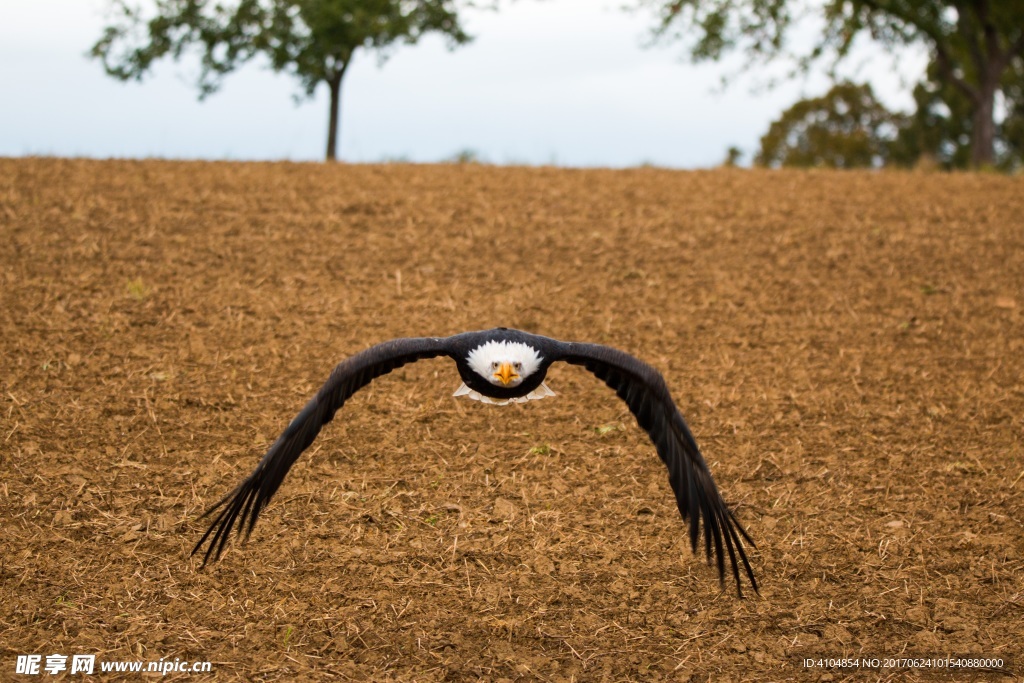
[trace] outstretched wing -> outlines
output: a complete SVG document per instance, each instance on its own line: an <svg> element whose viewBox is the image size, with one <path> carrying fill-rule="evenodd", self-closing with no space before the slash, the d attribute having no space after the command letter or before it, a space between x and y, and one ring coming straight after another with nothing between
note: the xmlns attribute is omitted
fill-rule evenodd
<svg viewBox="0 0 1024 683"><path fill-rule="evenodd" d="M724 552L728 553L738 593L742 598L739 565L740 560L755 592L758 592L757 583L745 552L741 538L754 547L753 542L723 500L693 436L673 400L662 376L653 368L630 355L612 348L593 344L565 343L560 360L576 365L582 365L613 389L626 403L639 424L649 435L659 455L668 468L670 484L674 492L678 508L684 520L689 520L689 532L692 549L696 554L700 523L703 519L706 556L711 563L713 542L720 580L724 583L725 569Z"/></svg>
<svg viewBox="0 0 1024 683"><path fill-rule="evenodd" d="M204 566L212 558L219 559L232 529L238 523L236 534L241 536L244 527L246 538L251 533L260 513L267 505L290 468L300 455L314 440L324 426L353 394L376 378L413 361L449 354L449 338L404 338L381 343L345 360L335 367L326 383L273 444L252 473L231 492L204 513L205 517L219 510L211 525L190 553L194 556L206 541L210 542L203 559Z"/></svg>

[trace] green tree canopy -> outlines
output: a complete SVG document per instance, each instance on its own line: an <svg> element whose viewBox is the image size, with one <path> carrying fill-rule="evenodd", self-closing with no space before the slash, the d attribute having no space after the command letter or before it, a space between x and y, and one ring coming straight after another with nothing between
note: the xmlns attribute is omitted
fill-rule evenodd
<svg viewBox="0 0 1024 683"><path fill-rule="evenodd" d="M935 76L960 91L967 100L972 121L970 151L973 166L991 165L995 159L996 97L1006 71L1024 52L1024 0L819 0L815 4L826 21L823 33L810 50L797 55L790 49L792 28L805 13L807 2L800 0L636 0L642 6L653 6L658 13L656 34L685 42L695 60L718 59L730 50L744 50L752 62L791 55L805 68L821 58L830 58L834 64L849 54L857 36L867 35L889 49L915 44L927 46L937 67Z"/></svg>
<svg viewBox="0 0 1024 683"><path fill-rule="evenodd" d="M150 16L128 4L128 0L112 0L117 19L92 48L91 55L102 60L108 74L122 80L140 80L156 61L168 56L178 60L191 46L201 51L200 98L215 91L224 75L257 56L265 56L275 71L289 73L299 79L307 96L311 96L322 82L330 89L330 109L326 158L336 159L342 80L355 52L361 48L383 51L399 42L414 43L424 34L434 32L447 36L450 48L470 40L460 25L453 0L239 0L232 5L204 0L157 0Z"/></svg>
<svg viewBox="0 0 1024 683"><path fill-rule="evenodd" d="M882 165L889 159L891 142L897 137L901 120L876 100L870 86L841 83L836 85L823 97L802 100L784 112L761 139L761 148L755 160L756 164L772 167L784 166L844 168L871 167Z"/></svg>
<svg viewBox="0 0 1024 683"><path fill-rule="evenodd" d="M915 87L916 111L908 115L890 111L875 99L869 86L844 83L834 86L825 96L799 101L780 116L761 139L761 148L755 159L756 164L772 167L785 166L846 168L885 165L912 167L927 159L945 169L970 168L971 120L969 115L970 103L958 89L937 79L927 79ZM1024 167L1024 72L1018 65L1007 72L1003 85L1007 115L996 125L995 168L1012 172ZM937 66L929 65L928 73L933 75Z"/></svg>

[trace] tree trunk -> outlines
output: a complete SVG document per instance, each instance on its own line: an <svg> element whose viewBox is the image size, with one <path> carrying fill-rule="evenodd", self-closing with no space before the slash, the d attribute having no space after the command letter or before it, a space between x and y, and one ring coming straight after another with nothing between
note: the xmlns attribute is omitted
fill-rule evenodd
<svg viewBox="0 0 1024 683"><path fill-rule="evenodd" d="M995 133L994 106L997 79L993 80L985 73L978 89L978 96L975 100L972 121L971 159L972 166L976 169L993 166L995 162L995 151L994 147Z"/></svg>
<svg viewBox="0 0 1024 683"><path fill-rule="evenodd" d="M341 67L328 81L330 92L330 102L326 157L327 161L332 162L337 160L337 149L340 131L340 110L341 88L343 79L348 63L344 62Z"/></svg>
<svg viewBox="0 0 1024 683"><path fill-rule="evenodd" d="M339 128L339 123L341 80L340 76L336 76L328 82L330 93L330 103L326 155L326 160L330 162L336 161L337 157L337 144Z"/></svg>

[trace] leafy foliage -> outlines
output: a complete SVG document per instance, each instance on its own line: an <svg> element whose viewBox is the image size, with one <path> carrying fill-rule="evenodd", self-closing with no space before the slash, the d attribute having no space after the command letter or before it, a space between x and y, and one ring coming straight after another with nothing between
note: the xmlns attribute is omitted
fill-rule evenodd
<svg viewBox="0 0 1024 683"><path fill-rule="evenodd" d="M683 41L694 60L718 59L730 50L744 50L750 63L789 56L804 70L823 57L831 59L833 66L849 54L857 36L864 34L890 49L913 44L926 44L936 66L933 77L962 91L972 119L971 161L974 166L992 163L994 153L995 101L1005 71L1024 54L1024 0L822 0L810 4L805 0L636 0L641 6L654 6L658 13L655 35ZM826 28L810 48L798 55L790 50L794 26L812 10L822 12Z"/></svg>
<svg viewBox="0 0 1024 683"><path fill-rule="evenodd" d="M742 150L734 145L727 148L725 158L722 163L722 167L732 168L738 166L743 156Z"/></svg>
<svg viewBox="0 0 1024 683"><path fill-rule="evenodd" d="M770 128L767 134L761 138L761 149L755 160L757 164L771 167L784 166L841 168L872 167L884 164L890 156L890 145L899 132L900 119L877 101L869 85L842 83L835 86L824 96L800 101L787 110Z"/></svg>
<svg viewBox="0 0 1024 683"><path fill-rule="evenodd" d="M730 49L744 49L751 58L780 56L784 52L789 29L793 21L791 0L756 0L739 4L731 0L640 0L640 5L654 7L657 14L656 36L688 43L689 52L696 61L720 59Z"/></svg>
<svg viewBox="0 0 1024 683"><path fill-rule="evenodd" d="M893 160L898 163L912 165L923 157L931 158L944 169L967 169L971 164L971 145L974 122L971 113L971 102L960 89L941 79L938 65L933 61L928 67L926 77L913 90L917 110L907 118L893 149ZM993 167L1008 172L1024 167L1024 60L1016 59L1006 71L1001 82L1004 116L995 126Z"/></svg>
<svg viewBox="0 0 1024 683"><path fill-rule="evenodd" d="M945 169L965 169L971 166L972 119L969 114L970 103L960 90L938 79L929 78L915 87L916 112L908 115L888 110L874 98L870 86L841 83L821 97L802 100L783 113L761 140L761 148L754 163L772 167L782 166L848 168L887 165L911 167L927 162ZM997 125L995 169L1014 172L1024 166L1024 71L1016 65L1005 75L1003 86L1007 116ZM931 64L928 75L934 74L937 65Z"/></svg>
<svg viewBox="0 0 1024 683"><path fill-rule="evenodd" d="M459 23L454 0L240 0L233 6L202 0L157 0L155 14L149 18L123 0L113 0L116 18L93 47L90 54L102 61L108 74L122 80L139 80L163 57L179 58L189 47L197 47L201 54L201 71L198 83L201 98L217 90L224 75L258 55L265 55L274 71L289 73L299 80L307 97L312 95L322 82L331 88L331 121L329 130L328 159L333 157L341 82L353 55L360 48L375 49L384 57L386 50L397 43L415 43L426 33L435 32L447 36L451 48L470 39Z"/></svg>

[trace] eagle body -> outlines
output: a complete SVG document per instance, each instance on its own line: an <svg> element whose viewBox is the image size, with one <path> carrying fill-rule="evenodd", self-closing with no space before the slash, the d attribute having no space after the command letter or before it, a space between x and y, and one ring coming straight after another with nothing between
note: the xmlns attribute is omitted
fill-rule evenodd
<svg viewBox="0 0 1024 683"><path fill-rule="evenodd" d="M455 395L465 395L487 403L504 404L508 402L519 402L554 394L548 389L546 393L541 389L547 370L555 359L560 341L505 328L465 333L452 337L458 349L453 357L464 385L470 390L461 394L462 386ZM508 362L522 364L521 381L517 383L501 384L493 382L493 373L487 373L494 363L500 364L502 358L516 359Z"/></svg>
<svg viewBox="0 0 1024 683"><path fill-rule="evenodd" d="M548 369L557 361L584 367L608 385L625 402L641 428L647 432L669 473L669 482L682 518L688 522L691 548L696 552L702 522L707 561L717 560L718 576L724 583L726 554L740 595L740 563L755 592L758 586L742 543L754 544L723 500L693 436L673 400L662 376L654 368L626 353L604 345L563 341L502 327L444 337L401 338L380 343L337 364L324 385L272 445L251 474L202 516L216 513L212 523L193 549L193 555L209 540L202 564L219 559L233 527L238 535L249 536L259 515L281 484L289 468L351 396L374 379L417 360L446 356L455 362L462 384L454 394L497 405L543 398L555 395L544 382Z"/></svg>

